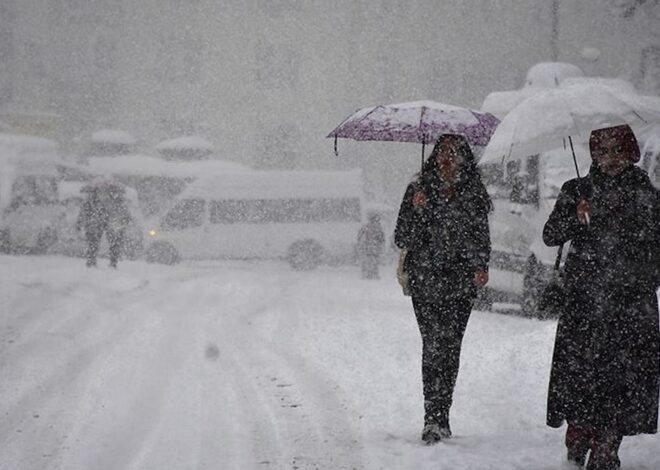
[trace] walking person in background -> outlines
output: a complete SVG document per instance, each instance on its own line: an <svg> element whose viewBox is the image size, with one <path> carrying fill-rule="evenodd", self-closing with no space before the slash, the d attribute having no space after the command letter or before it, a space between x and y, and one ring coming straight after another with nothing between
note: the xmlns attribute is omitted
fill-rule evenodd
<svg viewBox="0 0 660 470"><path fill-rule="evenodd" d="M93 267L97 264L96 260L102 236L105 232L109 245L110 267L116 268L123 244L125 231L132 219L124 197L124 189L119 185L104 181L97 181L84 188L87 196L81 208L76 224L77 231L84 230L87 245L86 258L86 267Z"/></svg>
<svg viewBox="0 0 660 470"><path fill-rule="evenodd" d="M639 147L630 126L623 125L592 131L589 142L592 161L590 172L586 177L573 179L564 184L543 231L544 241L549 247L571 242L564 270L565 304L558 321L548 394L547 425L557 428L567 421L565 441L568 461L591 470L615 470L620 468L618 450L624 436L657 432L660 373L660 337L656 291L660 284L660 195L652 186L647 173L634 165L640 158Z"/></svg>
<svg viewBox="0 0 660 470"><path fill-rule="evenodd" d="M379 273L378 266L385 242L385 236L380 221L380 216L376 213L371 213L368 217L368 222L358 231L358 238L357 249L361 267L362 279L379 279Z"/></svg>
<svg viewBox="0 0 660 470"><path fill-rule="evenodd" d="M439 138L416 180L409 185L402 201L395 231L395 241L398 247L407 251L403 267L409 279L409 290L422 339L422 372L425 414L422 441L431 444L451 436L449 414L459 367L461 345L477 290L488 282L488 265L490 253L488 215L492 205L477 169L473 154L465 138L459 135L444 135Z"/></svg>

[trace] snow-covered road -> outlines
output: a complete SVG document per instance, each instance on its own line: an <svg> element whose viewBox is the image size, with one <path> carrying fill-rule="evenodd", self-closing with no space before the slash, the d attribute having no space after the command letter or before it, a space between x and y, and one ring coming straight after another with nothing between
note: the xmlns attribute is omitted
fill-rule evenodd
<svg viewBox="0 0 660 470"><path fill-rule="evenodd" d="M207 262L168 267L126 262L117 269L85 269L81 260L53 257L0 257L0 470L62 469L70 470L255 469L563 469L562 432L544 426L544 403L555 322L544 322L475 311L468 325L452 417L455 438L429 448L419 443L422 413L419 336L408 299L402 296L389 267L384 268L382 281L360 281L357 268L326 268L310 273L293 272L281 263ZM660 461L660 445L656 435L625 439L621 454L625 469L655 469Z"/></svg>

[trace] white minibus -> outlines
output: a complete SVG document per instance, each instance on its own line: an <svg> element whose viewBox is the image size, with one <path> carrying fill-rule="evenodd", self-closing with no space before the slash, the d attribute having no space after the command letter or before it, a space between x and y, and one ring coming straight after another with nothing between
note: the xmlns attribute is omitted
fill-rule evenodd
<svg viewBox="0 0 660 470"><path fill-rule="evenodd" d="M357 233L365 218L362 173L357 171L250 171L220 176L200 177L185 189L156 220L149 231L150 242L146 252L147 261L172 264L182 259L250 259L282 258L287 260L294 269L313 269L322 263L336 264L353 260Z"/></svg>

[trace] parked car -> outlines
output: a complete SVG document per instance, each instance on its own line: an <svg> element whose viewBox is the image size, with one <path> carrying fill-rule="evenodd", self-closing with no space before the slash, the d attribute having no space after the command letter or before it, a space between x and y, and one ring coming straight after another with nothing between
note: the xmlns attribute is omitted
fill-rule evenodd
<svg viewBox="0 0 660 470"><path fill-rule="evenodd" d="M17 254L38 253L46 253L56 240L57 234L54 225L60 215L57 195L58 187L58 179L57 166L61 163L56 142L49 139L20 135L0 134L0 252Z"/></svg>

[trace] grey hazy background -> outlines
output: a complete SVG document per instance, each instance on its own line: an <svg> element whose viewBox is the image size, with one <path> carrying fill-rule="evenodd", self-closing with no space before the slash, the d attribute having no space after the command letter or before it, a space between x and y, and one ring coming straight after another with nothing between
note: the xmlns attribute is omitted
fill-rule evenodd
<svg viewBox="0 0 660 470"><path fill-rule="evenodd" d="M426 99L479 108L488 92L519 88L529 67L540 61L561 60L580 66L586 74L627 78L645 93L657 94L660 87L660 8L657 0L382 0L366 1L344 0L0 0L0 122L40 115L42 127L38 131L58 139L66 151L74 152L77 144L97 128L125 129L139 139L140 150L148 154L161 139L197 133L215 144L217 157L242 162L261 168L366 168L372 198L394 202L406 180L401 174L412 174L419 165L419 145L339 142L340 157L333 156L333 142L324 136L352 111L360 107L382 103ZM584 48L596 48L600 53L597 59Z"/></svg>

